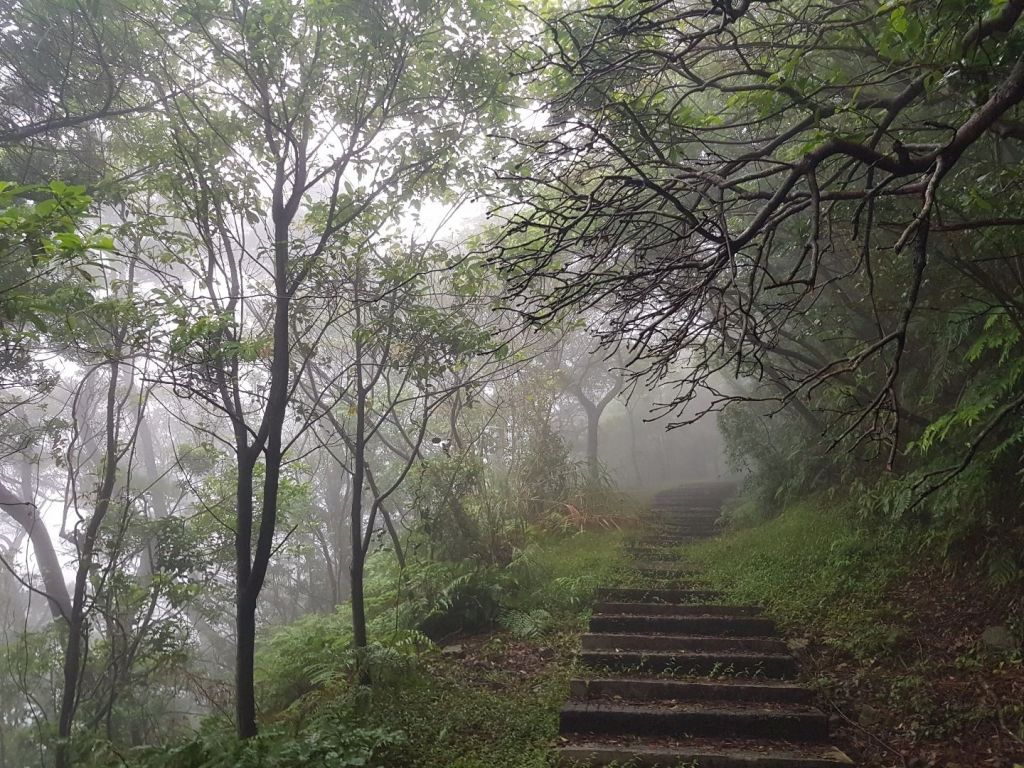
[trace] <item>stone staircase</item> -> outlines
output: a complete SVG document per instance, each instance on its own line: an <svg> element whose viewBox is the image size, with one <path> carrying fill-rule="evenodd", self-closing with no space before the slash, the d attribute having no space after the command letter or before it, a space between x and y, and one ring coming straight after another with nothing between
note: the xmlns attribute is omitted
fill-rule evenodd
<svg viewBox="0 0 1024 768"><path fill-rule="evenodd" d="M798 674L797 662L773 622L759 607L723 604L717 594L700 583L698 571L679 560L672 546L713 536L721 504L731 489L721 483L685 486L657 496L652 503L646 529L626 550L632 559L633 585L600 589L587 634L582 639L581 661L590 674L571 682L570 699L560 713L559 766L610 766L647 768L835 768L853 765L847 756L828 744L828 717L814 705L812 691L792 681Z"/></svg>

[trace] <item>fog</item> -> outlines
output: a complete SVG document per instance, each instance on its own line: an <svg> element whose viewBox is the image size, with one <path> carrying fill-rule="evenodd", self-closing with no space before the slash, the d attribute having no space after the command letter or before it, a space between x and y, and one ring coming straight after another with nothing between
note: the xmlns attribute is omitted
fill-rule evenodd
<svg viewBox="0 0 1024 768"><path fill-rule="evenodd" d="M129 750L181 742L222 765L241 761L208 745L249 744L325 691L365 689L379 663L400 672L406 656L512 622L529 633L553 614L515 601L551 586L578 609L588 574L552 576L551 560L583 558L592 532L620 535L652 493L688 482L735 480L746 494L727 522L762 522L789 506L843 499L850 519L984 567L1009 584L1020 574L1020 412L1024 407L1024 257L1020 253L1024 64L1019 55L1024 3L799 3L558 3L246 0L169 2L17 0L0 9L0 766L66 767L118 761Z"/></svg>

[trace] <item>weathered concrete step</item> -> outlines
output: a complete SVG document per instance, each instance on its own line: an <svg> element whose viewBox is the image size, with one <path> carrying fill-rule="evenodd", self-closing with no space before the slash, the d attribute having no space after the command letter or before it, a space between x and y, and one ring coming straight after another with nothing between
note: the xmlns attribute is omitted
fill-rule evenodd
<svg viewBox="0 0 1024 768"><path fill-rule="evenodd" d="M722 510L719 505L694 507L664 505L649 508L640 520L650 521L684 522L696 520L719 519L722 515Z"/></svg>
<svg viewBox="0 0 1024 768"><path fill-rule="evenodd" d="M593 613L627 614L658 615L669 615L682 616L686 615L719 616L759 616L763 611L762 607L749 605L662 603L624 601L620 602L602 601L594 604Z"/></svg>
<svg viewBox="0 0 1024 768"><path fill-rule="evenodd" d="M651 505L646 512L645 519L661 519L682 520L697 519L721 516L721 504L693 504L665 502Z"/></svg>
<svg viewBox="0 0 1024 768"><path fill-rule="evenodd" d="M778 638L760 637L730 637L695 635L644 634L600 632L584 634L581 639L581 647L585 650L636 650L696 652L718 651L786 654L790 650L784 641Z"/></svg>
<svg viewBox="0 0 1024 768"><path fill-rule="evenodd" d="M675 549L680 545L669 543L655 545L644 545L630 544L623 547L624 553L628 556L636 558L649 559L655 559L669 561L680 558Z"/></svg>
<svg viewBox="0 0 1024 768"><path fill-rule="evenodd" d="M590 738L563 746L559 750L557 765L561 768L592 766L628 766L632 768L755 768L849 768L854 763L841 751L826 746L794 745L776 741L747 743L731 740L724 744L708 740L689 740L667 745L651 746L640 743L622 744L620 739L604 740Z"/></svg>
<svg viewBox="0 0 1024 768"><path fill-rule="evenodd" d="M670 549L707 540L716 535L713 531L708 533L700 535L695 534L682 536L668 536L656 538L646 538L638 540L635 546L631 546L630 549Z"/></svg>
<svg viewBox="0 0 1024 768"><path fill-rule="evenodd" d="M702 534L672 535L655 538L645 538L637 540L636 545L630 545L628 549L667 549L672 554L677 554L678 547L683 547L706 541L717 536L717 532L710 532Z"/></svg>
<svg viewBox="0 0 1024 768"><path fill-rule="evenodd" d="M625 546L626 550L674 550L687 545L706 540L717 535L718 531L712 531L697 534L693 533L652 534L644 533L627 542Z"/></svg>
<svg viewBox="0 0 1024 768"><path fill-rule="evenodd" d="M680 680L637 678L598 678L589 680L575 679L570 681L570 696L577 700L617 698L636 701L653 700L719 701L769 703L812 704L814 695L812 690L797 684L777 682L758 682L719 680Z"/></svg>
<svg viewBox="0 0 1024 768"><path fill-rule="evenodd" d="M651 510L642 520L650 524L684 524L698 522L714 522L722 517L720 508L695 510L682 510L665 508L661 509L657 508Z"/></svg>
<svg viewBox="0 0 1024 768"><path fill-rule="evenodd" d="M709 589L667 589L653 588L649 589L639 588L605 588L597 590L597 600L611 602L643 603L688 604L700 601L713 600L720 597L720 593Z"/></svg>
<svg viewBox="0 0 1024 768"><path fill-rule="evenodd" d="M674 558L670 560L666 560L658 558L651 559L631 564L630 567L634 570L642 572L683 572L692 575L700 574L700 567L692 563L679 560Z"/></svg>
<svg viewBox="0 0 1024 768"><path fill-rule="evenodd" d="M648 507L649 510L658 510L663 509L682 512L717 511L722 507L723 496L710 494L672 494L674 495L657 496L652 499Z"/></svg>
<svg viewBox="0 0 1024 768"><path fill-rule="evenodd" d="M662 706L627 704L615 702L569 702L560 711L560 732L564 734L575 733L646 736L674 736L770 738L807 742L821 742L828 738L827 716L819 710L797 705L779 705L775 707L739 708L726 705L682 704L675 706Z"/></svg>
<svg viewBox="0 0 1024 768"><path fill-rule="evenodd" d="M591 632L669 633L731 637L771 637L778 633L774 620L768 618L744 616L684 615L665 615L603 612L592 614L589 625Z"/></svg>
<svg viewBox="0 0 1024 768"><path fill-rule="evenodd" d="M661 563L666 565L682 562L679 551L676 550L669 546L663 547L640 548L632 547L623 547L623 553L627 560L633 565L639 565L654 562Z"/></svg>
<svg viewBox="0 0 1024 768"><path fill-rule="evenodd" d="M710 523L697 525L674 525L650 526L642 529L642 534L647 537L680 537L703 536L712 536L717 534L722 530Z"/></svg>
<svg viewBox="0 0 1024 768"><path fill-rule="evenodd" d="M628 651L583 650L580 657L582 662L591 668L641 672L646 673L667 673L679 675L716 675L759 676L776 679L789 679L796 675L796 663L794 657L788 654L766 654L739 652L694 652Z"/></svg>
<svg viewBox="0 0 1024 768"><path fill-rule="evenodd" d="M721 516L717 513L687 517L661 515L647 518L641 522L641 530L667 531L685 531L694 529L715 528Z"/></svg>

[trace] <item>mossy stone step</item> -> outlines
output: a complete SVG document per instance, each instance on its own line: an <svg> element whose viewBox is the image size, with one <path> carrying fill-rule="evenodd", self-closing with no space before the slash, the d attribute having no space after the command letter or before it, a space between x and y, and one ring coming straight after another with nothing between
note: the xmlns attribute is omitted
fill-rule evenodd
<svg viewBox="0 0 1024 768"><path fill-rule="evenodd" d="M695 543L706 540L713 537L715 533L709 533L705 535L665 536L666 537L640 539L634 545L630 545L630 549L670 549Z"/></svg>
<svg viewBox="0 0 1024 768"><path fill-rule="evenodd" d="M593 613L626 614L641 614L646 616L663 615L686 616L690 615L713 616L757 616L762 614L764 609L759 606L698 603L694 604L678 603L637 602L626 601L622 602L602 601L596 603L593 608Z"/></svg>
<svg viewBox="0 0 1024 768"><path fill-rule="evenodd" d="M589 621L590 632L619 633L669 633L734 637L772 637L778 632L774 621L765 617L698 615L660 615L633 613L609 613L594 613Z"/></svg>
<svg viewBox="0 0 1024 768"><path fill-rule="evenodd" d="M640 705L615 702L569 702L560 711L560 733L625 734L637 736L682 736L765 738L783 739L804 742L821 742L828 738L827 716L819 710L797 705L782 705L774 707L731 707L726 704L682 704L675 706Z"/></svg>
<svg viewBox="0 0 1024 768"><path fill-rule="evenodd" d="M796 675L796 665L794 657L788 654L767 654L717 651L703 652L684 652L631 650L582 650L580 660L589 668L652 673L667 673L677 675L722 675L790 679Z"/></svg>
<svg viewBox="0 0 1024 768"><path fill-rule="evenodd" d="M734 741L719 745L711 741L688 740L685 744L665 746L619 744L616 740L606 741L589 739L559 748L557 765L561 768L582 768L586 766L614 766L634 768L766 768L849 768L854 764L843 752L830 747L802 747L783 743L753 742L744 745Z"/></svg>
<svg viewBox="0 0 1024 768"><path fill-rule="evenodd" d="M608 602L686 604L715 599L721 594L711 589L675 589L653 588L604 588L597 591L598 600Z"/></svg>
<svg viewBox="0 0 1024 768"><path fill-rule="evenodd" d="M570 681L570 696L576 700L616 698L635 701L654 700L719 701L769 703L812 704L814 692L807 687L790 683L762 681L758 682L727 680L679 680L640 678L597 678L593 679L575 679Z"/></svg>
<svg viewBox="0 0 1024 768"><path fill-rule="evenodd" d="M581 647L585 650L637 650L699 652L713 651L736 652L771 653L784 654L789 652L786 642L778 638L764 637L738 637L703 635L643 634L598 632L584 634L581 639Z"/></svg>

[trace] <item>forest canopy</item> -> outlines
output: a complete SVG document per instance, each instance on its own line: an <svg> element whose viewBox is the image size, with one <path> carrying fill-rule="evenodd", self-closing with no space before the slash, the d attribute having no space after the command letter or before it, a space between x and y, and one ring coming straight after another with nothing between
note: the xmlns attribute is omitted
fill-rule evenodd
<svg viewBox="0 0 1024 768"><path fill-rule="evenodd" d="M321 614L341 618L346 673L368 685L380 656L443 637L454 626L547 621L501 601L543 532L614 524L622 504L609 490L723 476L723 450L759 516L822 489L846 488L859 519L942 552L980 560L995 580L1009 583L1023 569L1019 494L1024 394L1024 215L1024 0L692 0L526 3L497 0L175 0L171 2L18 0L4 5L0 35L0 656L0 765L86 765L101 741L115 749L163 742L192 731L205 716L230 720L239 740L256 736L263 714L294 702L259 669L271 632Z"/></svg>

